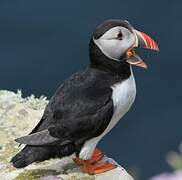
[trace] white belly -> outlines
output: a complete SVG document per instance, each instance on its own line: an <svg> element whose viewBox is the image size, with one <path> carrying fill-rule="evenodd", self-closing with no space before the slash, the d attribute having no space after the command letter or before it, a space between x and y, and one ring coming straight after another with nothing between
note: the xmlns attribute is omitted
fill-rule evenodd
<svg viewBox="0 0 182 180"><path fill-rule="evenodd" d="M111 120L108 126L103 133L99 136L86 141L83 147L80 152L79 156L80 158L85 160L90 159L97 144L102 138L104 136L110 131L125 114L130 108L133 103L135 99L136 93L136 86L134 77L131 68L131 74L129 78L129 79L117 84L112 87L113 91L112 97L114 106L114 112Z"/></svg>

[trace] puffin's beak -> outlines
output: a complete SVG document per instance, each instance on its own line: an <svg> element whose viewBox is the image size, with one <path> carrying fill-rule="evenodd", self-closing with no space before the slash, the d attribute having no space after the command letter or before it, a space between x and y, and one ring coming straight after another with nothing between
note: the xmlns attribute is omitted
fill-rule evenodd
<svg viewBox="0 0 182 180"><path fill-rule="evenodd" d="M159 51L159 48L156 42L148 35L146 33L135 30L133 31L136 33L137 39L136 47L138 47L154 50Z"/></svg>
<svg viewBox="0 0 182 180"><path fill-rule="evenodd" d="M132 49L131 49L127 52L128 58L127 62L133 65L135 65L143 68L147 68L147 66L145 62L136 54L135 53L133 49L134 48L136 47L149 49L152 50L159 51L159 48L157 44L150 36L143 32L137 31L139 30L134 30L134 32L136 36L136 42Z"/></svg>

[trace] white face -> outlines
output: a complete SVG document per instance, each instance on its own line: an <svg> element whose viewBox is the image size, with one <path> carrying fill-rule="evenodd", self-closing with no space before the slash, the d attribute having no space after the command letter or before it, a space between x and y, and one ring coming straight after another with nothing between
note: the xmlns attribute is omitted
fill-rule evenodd
<svg viewBox="0 0 182 180"><path fill-rule="evenodd" d="M125 28L121 26L117 26L112 28L106 32L98 39L93 39L95 43L105 55L110 58L118 61L126 51L130 48L135 45L136 41L136 36L126 28Z"/></svg>

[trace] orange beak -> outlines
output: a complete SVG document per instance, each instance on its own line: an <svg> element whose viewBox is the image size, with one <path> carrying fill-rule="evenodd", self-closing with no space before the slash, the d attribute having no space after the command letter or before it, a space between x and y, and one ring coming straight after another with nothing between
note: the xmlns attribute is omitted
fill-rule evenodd
<svg viewBox="0 0 182 180"><path fill-rule="evenodd" d="M128 59L127 62L133 65L141 67L146 69L147 67L146 63L136 54L135 53L133 48L135 47L144 48L152 50L159 51L159 48L157 44L150 36L143 32L137 31L139 30L134 30L134 32L136 36L136 44L131 48L133 49L128 50L127 55L128 55Z"/></svg>

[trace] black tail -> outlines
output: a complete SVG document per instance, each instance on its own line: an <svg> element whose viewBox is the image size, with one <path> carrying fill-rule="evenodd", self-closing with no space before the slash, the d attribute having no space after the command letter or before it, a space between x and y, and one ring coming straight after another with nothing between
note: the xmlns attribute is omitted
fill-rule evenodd
<svg viewBox="0 0 182 180"><path fill-rule="evenodd" d="M75 145L73 144L66 144L68 145L60 146L44 146L40 147L32 146L26 146L17 154L11 159L11 162L15 168L21 168L25 167L34 162L39 162L53 158L59 157L60 158L71 155L72 154L75 152Z"/></svg>

